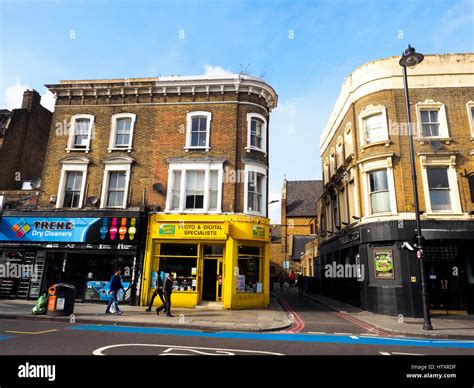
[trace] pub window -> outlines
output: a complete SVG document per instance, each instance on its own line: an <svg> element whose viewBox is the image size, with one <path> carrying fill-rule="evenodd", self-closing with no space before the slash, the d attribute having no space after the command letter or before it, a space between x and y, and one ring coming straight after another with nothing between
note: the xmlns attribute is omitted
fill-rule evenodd
<svg viewBox="0 0 474 388"><path fill-rule="evenodd" d="M261 273L263 256L261 252L263 248L251 246L239 246L238 251L238 268L239 270L237 280L237 292L243 292L252 293L263 292L262 278Z"/></svg>

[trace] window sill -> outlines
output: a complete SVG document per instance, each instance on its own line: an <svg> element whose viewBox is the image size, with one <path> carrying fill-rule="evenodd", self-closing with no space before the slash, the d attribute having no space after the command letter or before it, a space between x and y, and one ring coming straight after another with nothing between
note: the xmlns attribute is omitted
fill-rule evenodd
<svg viewBox="0 0 474 388"><path fill-rule="evenodd" d="M245 148L247 152L256 151L261 153L265 155L266 157L267 155L267 153L263 150L256 147L250 146L248 146Z"/></svg>
<svg viewBox="0 0 474 388"><path fill-rule="evenodd" d="M196 210L188 209L179 210L164 209L164 213L175 214L219 214L223 212L220 209L211 211L202 209L194 209Z"/></svg>
<svg viewBox="0 0 474 388"><path fill-rule="evenodd" d="M392 143L388 138L387 140L377 141L378 142L369 143L362 145L361 148L362 152L367 148L374 147L372 146L384 145L387 147L389 147Z"/></svg>
<svg viewBox="0 0 474 388"><path fill-rule="evenodd" d="M465 216L468 214L461 212L455 212L451 211L441 212L443 211L437 212L435 212L431 211L433 212L427 212L423 214L424 216L429 217L444 217L461 216Z"/></svg>
<svg viewBox="0 0 474 388"><path fill-rule="evenodd" d="M436 141L442 142L448 145L451 144L451 143L453 139L452 137L420 137L416 140L422 145L435 141Z"/></svg>
<svg viewBox="0 0 474 388"><path fill-rule="evenodd" d="M260 212L249 211L245 211L244 214L246 214L256 216L265 217L267 216Z"/></svg>
<svg viewBox="0 0 474 388"><path fill-rule="evenodd" d="M133 150L132 149L131 147L117 148L113 147L115 148L109 148L107 149L109 153L111 153L115 151L119 151L120 153L120 151L125 152L125 151L129 153Z"/></svg>
<svg viewBox="0 0 474 388"><path fill-rule="evenodd" d="M74 152L80 152L89 153L90 149L91 148L65 148L65 149L67 153Z"/></svg>
<svg viewBox="0 0 474 388"><path fill-rule="evenodd" d="M184 147L182 148L186 151L184 152L195 151L206 151L206 152L210 150L210 147Z"/></svg>

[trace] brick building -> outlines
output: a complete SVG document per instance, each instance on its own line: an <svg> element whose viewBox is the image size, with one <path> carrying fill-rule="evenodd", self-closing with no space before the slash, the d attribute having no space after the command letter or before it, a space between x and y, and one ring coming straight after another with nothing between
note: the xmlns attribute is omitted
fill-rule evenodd
<svg viewBox="0 0 474 388"><path fill-rule="evenodd" d="M318 180L296 181L289 181L285 179L283 183L281 202L281 250L286 269L299 272L302 271L301 261L305 252L305 244L315 239L318 216L317 202L322 193L322 181Z"/></svg>
<svg viewBox="0 0 474 388"><path fill-rule="evenodd" d="M36 203L37 193L31 182L38 189L42 172L51 123L53 113L41 105L41 97L36 90L28 90L23 93L22 107L11 111L6 109L0 110L0 164L1 168L0 179L0 207L9 208L15 208Z"/></svg>
<svg viewBox="0 0 474 388"><path fill-rule="evenodd" d="M321 138L321 158L323 165L324 193L320 202L319 249L323 274L325 264L347 265L356 267L355 276L339 276L328 274L323 280L323 292L337 298L376 313L422 317L420 274L417 259L404 242L414 245L415 220L408 136L402 72L396 56L366 64L355 70L344 84ZM410 91L410 107L413 120L417 174L423 235L426 240L425 255L431 310L474 312L474 279L472 275L473 257L469 246L474 239L474 79L473 74L474 54L450 54L446 55L427 55L422 63L414 69L408 69L408 80Z"/></svg>
<svg viewBox="0 0 474 388"><path fill-rule="evenodd" d="M59 279L73 282L83 299L100 299L102 289L116 264L127 269L124 279L131 284L129 297L140 294L140 303L147 303L154 290L154 280L163 273L174 272L177 276L174 304L191 307L206 300L219 302L228 308L268 304L268 222L267 216L269 114L277 102L277 96L272 88L261 80L247 76L236 75L228 78L188 77L170 77L104 80L66 81L47 86L57 97L44 171L42 191L37 216L59 222L72 217L84 233L87 229L86 239L72 249L65 247L75 241L60 241L58 250L46 252L46 261L54 271L46 271L47 284Z"/></svg>

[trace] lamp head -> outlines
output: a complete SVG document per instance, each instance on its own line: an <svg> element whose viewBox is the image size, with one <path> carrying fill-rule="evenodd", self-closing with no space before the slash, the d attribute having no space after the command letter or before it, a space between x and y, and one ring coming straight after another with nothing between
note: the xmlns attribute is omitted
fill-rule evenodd
<svg viewBox="0 0 474 388"><path fill-rule="evenodd" d="M415 48L408 45L408 47L404 52L399 62L399 64L403 67L408 67L412 68L423 61L424 59L424 55L416 52Z"/></svg>

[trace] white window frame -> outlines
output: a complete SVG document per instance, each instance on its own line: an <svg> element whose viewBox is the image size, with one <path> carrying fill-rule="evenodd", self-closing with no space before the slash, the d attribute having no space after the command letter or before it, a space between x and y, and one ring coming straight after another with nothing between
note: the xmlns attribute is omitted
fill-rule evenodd
<svg viewBox="0 0 474 388"><path fill-rule="evenodd" d="M201 150L210 151L210 135L212 116L212 112L202 111L194 111L187 113L186 118L186 133L185 148L184 146L185 151L194 150ZM202 117L206 117L206 146L191 146L191 142L192 138L191 133L192 125L192 121L193 117L198 117L196 116Z"/></svg>
<svg viewBox="0 0 474 388"><path fill-rule="evenodd" d="M348 157L354 154L354 146L352 132L352 125L349 121L346 126L344 133L343 139L344 143L345 159L346 159L350 158Z"/></svg>
<svg viewBox="0 0 474 388"><path fill-rule="evenodd" d="M337 169L344 165L345 158L344 151L344 144L342 136L339 136L337 140L336 147L336 163Z"/></svg>
<svg viewBox="0 0 474 388"><path fill-rule="evenodd" d="M331 179L330 172L329 159L327 156L324 161L324 166L323 175L324 184L327 184L330 180Z"/></svg>
<svg viewBox="0 0 474 388"><path fill-rule="evenodd" d="M57 195L55 208L62 208L64 204L65 190L67 179L67 172L82 172L83 176L82 179L81 190L78 209L83 207L85 192L87 176L87 172L89 161L87 158L68 158L61 161L62 165L60 178Z"/></svg>
<svg viewBox="0 0 474 388"><path fill-rule="evenodd" d="M362 184L365 216L369 216L377 217L389 215L397 215L397 204L392 160L392 156L387 157L384 157L367 160L359 164L359 168L361 172L361 178ZM387 170L387 177L390 201L390 212L383 212L373 213L371 208L370 193L370 188L369 173L378 170Z"/></svg>
<svg viewBox="0 0 474 388"><path fill-rule="evenodd" d="M182 161L169 163L168 174L168 180L166 202L165 213L197 213L201 214L206 213L210 214L221 213L222 206L223 186L223 162L217 162L205 161L201 162L197 161ZM186 200L185 195L186 189L187 171L204 171L205 175L204 180L204 194L203 209L186 209L185 204ZM210 171L218 171L218 185L217 208L214 210L209 210L210 194ZM172 193L174 185L174 171L181 171L180 194L179 209L172 209Z"/></svg>
<svg viewBox="0 0 474 388"><path fill-rule="evenodd" d="M266 217L267 215L267 167L254 163L246 163L245 166L244 173L245 177L244 182L244 213L247 214L256 215ZM249 173L254 172L259 173L263 175L262 190L262 212L250 211L248 209L248 195Z"/></svg>
<svg viewBox="0 0 474 388"><path fill-rule="evenodd" d="M456 155L439 155L433 156L421 155L420 160L422 176L423 188L426 207L426 216L457 215L463 214L461 205L456 169ZM440 210L432 211L430 195L429 189L427 169L429 167L442 167L447 168L450 193L451 210Z"/></svg>
<svg viewBox="0 0 474 388"><path fill-rule="evenodd" d="M452 139L450 138L449 133L447 122L445 106L443 103L427 99L426 101L420 102L415 105L416 109L417 121L417 133L419 141L423 144L425 140L426 141L432 140L445 141L448 145ZM438 110L439 132L439 136L431 136L427 137L423 135L422 129L421 110Z"/></svg>
<svg viewBox="0 0 474 388"><path fill-rule="evenodd" d="M335 150L333 147L330 151L329 161L330 167L329 166L330 172L330 177L334 176L336 172L337 168L336 159Z"/></svg>
<svg viewBox="0 0 474 388"><path fill-rule="evenodd" d="M132 150L133 139L134 127L136 119L136 114L130 113L121 113L117 114L114 114L111 119L111 132L109 142L108 152L110 153L113 151L124 151L131 152ZM131 119L130 137L128 147L116 147L115 141L116 139L117 125L118 119L125 119L127 118Z"/></svg>
<svg viewBox="0 0 474 388"><path fill-rule="evenodd" d="M390 140L387 120L387 116L386 107L382 105L375 106L371 105L368 105L360 112L358 117L359 125L359 131L361 148L364 148L377 145L383 144L386 146L390 146ZM371 116L378 115L380 114L382 115L382 121L385 127L385 137L380 140L374 142L368 143L365 134L365 120Z"/></svg>
<svg viewBox="0 0 474 388"><path fill-rule="evenodd" d="M92 134L94 130L95 119L94 115L86 114L79 114L71 116L68 140L66 150L68 153L72 151L78 152L82 152L89 153L90 149ZM90 120L90 129L88 138L86 148L74 148L75 134L75 122L80 119L86 119Z"/></svg>
<svg viewBox="0 0 474 388"><path fill-rule="evenodd" d="M111 158L105 161L104 162L104 167L103 182L101 195L100 208L109 208L113 209L116 208L120 209L121 208L125 209L127 207L130 187L131 170L131 166L133 162L133 159L126 157L118 157L114 158ZM122 206L107 206L107 199L109 180L111 172L117 172L120 171L126 171L125 183L124 198Z"/></svg>
<svg viewBox="0 0 474 388"><path fill-rule="evenodd" d="M474 101L472 100L471 100L467 102L466 106L467 110L470 129L471 139L472 140L474 141L474 121L472 115L471 110L474 109Z"/></svg>
<svg viewBox="0 0 474 388"><path fill-rule="evenodd" d="M266 118L262 115L257 113L247 113L247 144L246 151L249 152L253 150L261 152L266 156L267 154L267 122ZM262 127L262 149L251 145L251 123L253 118L259 119L263 122Z"/></svg>

